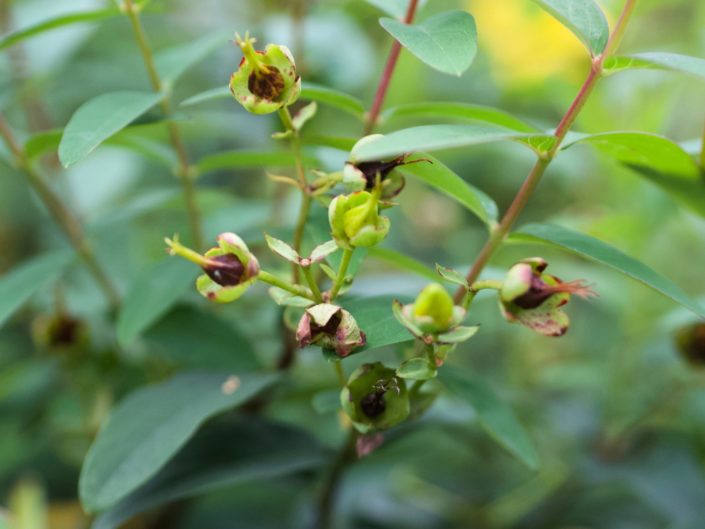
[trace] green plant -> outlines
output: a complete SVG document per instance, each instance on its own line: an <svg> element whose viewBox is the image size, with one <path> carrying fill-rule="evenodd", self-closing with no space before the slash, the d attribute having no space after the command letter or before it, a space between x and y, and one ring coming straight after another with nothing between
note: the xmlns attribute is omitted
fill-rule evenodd
<svg viewBox="0 0 705 529"><path fill-rule="evenodd" d="M618 54L637 1L625 0L612 28L595 0L534 0L585 44L590 59L585 80L555 128L535 127L499 109L461 103L415 102L382 111L403 48L434 70L432 76L460 76L471 67L479 48L474 18L463 10L444 11L416 22L419 2L369 2L391 12L379 23L394 39L368 113L353 95L308 82L299 58L280 43L262 45L247 32L235 38L239 64L228 84L208 79L213 88L174 104L176 85L183 74L225 40L218 34L154 54L141 21L151 2L124 0L109 8L59 17L2 37L0 49L18 46L33 36L61 26L116 17L127 17L152 90L111 92L83 102L60 132L17 133L0 113L0 133L7 147L6 158L26 179L72 246L36 256L0 279L0 322L4 322L30 298L55 285L58 300L73 286L63 279L77 256L106 298L100 317L112 333L98 348L74 337L85 327L58 301L36 332L46 350L68 347L60 369L71 375L84 371L96 421L82 431L82 442L93 441L82 466L79 488L83 508L97 516L92 527L106 529L169 502L254 478L283 477L316 470L307 523L319 528L333 527L336 495L347 469L385 444L394 444L422 424L436 401L450 394L470 405L479 423L499 445L536 474L542 487L568 478L549 450L531 440L541 434L523 426L508 403L478 371L461 366L463 355L499 320L518 323L544 340L565 335L571 323L564 306L573 295L587 299L602 290L598 279L564 281L546 272L547 260L523 249L504 270L484 272L499 251L529 244L557 256L563 249L637 280L700 318L705 318L703 305L669 279L608 243L552 222L515 226L548 169L563 152L579 144L593 144L618 163L659 187L693 214L705 217L705 137L695 156L667 137L645 132L575 132L573 127L601 79L631 69L671 70L705 78L705 59L669 53ZM44 172L58 172L47 155L54 151L65 168L79 162L104 143L144 154L177 176L188 226L182 243L177 235L165 240L170 256L143 274L130 269L127 289L113 278L109 236L86 228ZM406 180L424 183L457 203L483 223L487 236L464 274L447 266L441 256L434 271L410 256L384 246L402 220L396 211L403 200ZM200 180L208 171L235 167L264 167L276 191L267 195L276 213L289 210L287 189L295 190L298 210L290 223L265 222L264 246L250 227L214 231L207 221L218 211L218 196L199 196ZM501 218L495 201L428 152L509 141L528 149L536 160ZM275 113L282 125L270 143L285 142L288 150L234 151L196 155L202 145L191 146L179 118L181 110L223 99L253 114L239 116L253 130ZM312 389L314 406L339 414L341 425L333 435L339 446L333 451L303 429L273 421L286 416L287 402L297 399L297 383ZM360 294L354 282L375 257L429 281L416 297ZM483 527L509 527L523 514L515 504L486 516L458 509L457 520ZM358 138L339 136L335 119L309 134L319 117L319 106L351 115L361 133ZM698 324L680 332L678 341L687 358L698 364ZM331 371L310 370L297 359L299 348L319 348ZM156 342L178 349L180 341L197 352L179 360L154 354ZM334 168L319 158L318 145L345 152L345 161ZM133 389L109 413L95 395L121 393ZM372 134L396 116L413 121L412 127ZM209 302L236 303L219 309L192 299L189 289L199 268L194 289ZM205 349L225 345L226 353L211 362L199 357ZM294 7L295 31L304 32L304 0ZM496 299L493 312L478 307L487 294ZM254 340L267 362L245 351ZM181 219L171 218L168 234L180 230ZM215 246L204 252L209 236L216 235ZM573 276L592 270L576 264ZM238 304L246 304L231 316L224 315ZM632 423L614 437L623 440ZM421 484L420 489L433 496L433 487ZM417 124L425 120L462 123ZM266 282L269 300L257 285ZM276 167L291 167L290 174L281 174ZM546 217L559 208L544 207ZM174 308L187 297L187 308Z"/></svg>

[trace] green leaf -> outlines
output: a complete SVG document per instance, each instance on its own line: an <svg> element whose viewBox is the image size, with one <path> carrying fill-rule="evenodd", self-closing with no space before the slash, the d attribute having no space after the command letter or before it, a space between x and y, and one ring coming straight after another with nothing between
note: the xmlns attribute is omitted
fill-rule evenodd
<svg viewBox="0 0 705 529"><path fill-rule="evenodd" d="M156 265L136 279L129 289L118 315L116 329L118 342L125 347L129 346L138 336L173 306L189 287L193 285L193 281L197 273L197 269L193 264L178 258L167 258Z"/></svg>
<svg viewBox="0 0 705 529"><path fill-rule="evenodd" d="M513 234L510 239L518 241L545 243L565 249L592 260L610 267L646 285L690 310L705 319L705 309L693 300L679 287L644 264L625 254L619 250L599 240L575 231L555 225L543 224L528 224Z"/></svg>
<svg viewBox="0 0 705 529"><path fill-rule="evenodd" d="M260 167L293 167L296 163L296 158L292 152L288 151L268 151L246 150L233 150L205 156L198 161L197 165L199 172L204 173L225 169L232 169ZM304 159L306 164L314 164L318 161L311 157L305 156Z"/></svg>
<svg viewBox="0 0 705 529"><path fill-rule="evenodd" d="M564 150L578 143L587 143L595 146L653 183L700 215L705 217L705 182L702 178L699 168L693 160L690 154L679 145L664 137L648 133L638 132L612 132L583 137L565 145Z"/></svg>
<svg viewBox="0 0 705 529"><path fill-rule="evenodd" d="M318 263L328 258L332 254L336 252L340 249L335 240L331 240L324 243L317 245L312 251L309 257L310 263Z"/></svg>
<svg viewBox="0 0 705 529"><path fill-rule="evenodd" d="M248 371L258 370L261 366L256 356L254 346L245 334L231 322L224 320L207 308L202 310L192 305L177 306L148 329L144 334L144 341L149 347L149 356L163 359L170 364L191 369L222 369ZM237 354L233 354L233 343L238 345Z"/></svg>
<svg viewBox="0 0 705 529"><path fill-rule="evenodd" d="M409 0L365 0L367 3L372 5L392 16L399 19L403 19L405 17L409 4ZM426 0L420 0L418 4L418 9L422 8L426 4Z"/></svg>
<svg viewBox="0 0 705 529"><path fill-rule="evenodd" d="M141 487L107 511L98 516L91 529L115 529L135 515L176 500L202 495L231 486L256 481L278 478L299 472L320 467L328 455L326 449L308 434L291 426L264 420L255 416L233 418L207 426L197 433L179 453L157 474ZM336 403L339 407L339 397L336 391Z"/></svg>
<svg viewBox="0 0 705 529"><path fill-rule="evenodd" d="M604 70L606 74L611 74L630 69L656 69L684 73L705 79L705 59L701 58L672 53L660 52L648 52L626 56L609 57L604 64Z"/></svg>
<svg viewBox="0 0 705 529"><path fill-rule="evenodd" d="M437 264L436 265L436 270L439 275L447 281L457 285L461 286L466 289L469 288L467 280L465 276L459 272L454 269Z"/></svg>
<svg viewBox="0 0 705 529"><path fill-rule="evenodd" d="M111 8L103 9L66 14L51 18L21 29L9 33L0 38L0 50L7 48L34 36L59 28L76 23L87 22L94 22L106 19L120 16L121 12L117 9Z"/></svg>
<svg viewBox="0 0 705 529"><path fill-rule="evenodd" d="M606 48L609 38L609 25L603 12L597 3L593 0L532 0L558 20L575 34L594 56L600 55Z"/></svg>
<svg viewBox="0 0 705 529"><path fill-rule="evenodd" d="M453 344L461 343L471 338L479 331L480 327L478 326L459 326L451 331L438 336L438 341L442 343Z"/></svg>
<svg viewBox="0 0 705 529"><path fill-rule="evenodd" d="M25 261L0 278L0 326L33 295L37 292L50 286L64 271L73 259L73 253L66 251L59 251L40 255Z"/></svg>
<svg viewBox="0 0 705 529"><path fill-rule="evenodd" d="M439 377L451 392L466 401L475 411L481 425L496 441L531 469L537 469L539 465L538 455L530 438L515 416L512 410L495 392L492 387L479 376L465 369L451 365L445 365L439 372Z"/></svg>
<svg viewBox="0 0 705 529"><path fill-rule="evenodd" d="M576 144L587 143L595 146L624 164L648 167L658 171L693 177L699 177L699 169L689 154L677 144L665 137L643 132L610 132L586 136L564 145L561 149L567 149Z"/></svg>
<svg viewBox="0 0 705 529"><path fill-rule="evenodd" d="M229 34L222 32L217 32L215 35L211 34L197 40L163 50L156 54L155 59L156 68L163 84L171 86L190 68L202 60L219 46L224 45L228 42Z"/></svg>
<svg viewBox="0 0 705 529"><path fill-rule="evenodd" d="M344 308L352 314L357 322L360 329L366 334L367 342L364 347L355 351L356 353L398 343L410 341L414 338L395 318L392 309L393 297L387 296L355 299L343 303Z"/></svg>
<svg viewBox="0 0 705 529"><path fill-rule="evenodd" d="M395 19L385 18L380 19L380 25L406 48L424 63L441 72L458 76L462 75L471 65L477 52L477 33L473 17L465 11L450 11L435 16L419 24L409 25Z"/></svg>
<svg viewBox="0 0 705 529"><path fill-rule="evenodd" d="M293 116L292 121L293 126L295 131L301 131L306 123L315 117L317 110L317 104L315 101L303 107Z"/></svg>
<svg viewBox="0 0 705 529"><path fill-rule="evenodd" d="M229 99L233 97L228 86L224 84L224 86L217 87L200 93L190 97L180 103L178 107L187 107L215 100L225 99Z"/></svg>
<svg viewBox="0 0 705 529"><path fill-rule="evenodd" d="M445 194L465 207L474 214L490 228L497 220L498 210L496 203L487 195L464 180L439 160L425 153L421 153L409 158L409 162L419 159L427 159L431 162L408 163L397 169L404 174L415 178Z"/></svg>
<svg viewBox="0 0 705 529"><path fill-rule="evenodd" d="M351 151L352 147L359 141L356 138L331 136L314 134L306 134L303 139L305 144L330 147L336 149L347 152Z"/></svg>
<svg viewBox="0 0 705 529"><path fill-rule="evenodd" d="M421 262L397 251L392 249L377 247L372 247L368 249L368 256L374 258L381 260L400 270L407 271L433 281L437 281L438 277L433 270Z"/></svg>
<svg viewBox="0 0 705 529"><path fill-rule="evenodd" d="M365 109L361 101L345 93L320 85L309 83L303 83L300 99L305 100L309 100L318 102L332 107L352 115L360 120L364 120Z"/></svg>
<svg viewBox="0 0 705 529"><path fill-rule="evenodd" d="M437 373L436 366L432 364L426 357L416 357L404 361L396 371L397 376L405 379L416 380L427 380L436 377Z"/></svg>
<svg viewBox="0 0 705 529"><path fill-rule="evenodd" d="M83 104L72 116L64 131L59 147L58 152L61 163L67 167L83 159L103 142L125 127L134 120L158 103L163 95L155 93L131 92L115 92L101 95Z"/></svg>
<svg viewBox="0 0 705 529"><path fill-rule="evenodd" d="M420 118L428 117L435 118L444 118L483 122L496 125L520 132L540 132L539 130L504 111L492 107L472 104L451 102L423 102L404 104L391 108L382 115L384 121L396 118L403 118L407 117Z"/></svg>
<svg viewBox="0 0 705 529"><path fill-rule="evenodd" d="M290 262L297 264L299 263L301 258L297 252L287 243L279 239L272 237L265 233L265 239L268 246L271 251Z"/></svg>
<svg viewBox="0 0 705 529"><path fill-rule="evenodd" d="M487 143L506 140L514 140L532 137L531 134L524 133L489 125L428 125L409 128L396 131L361 146L352 153L353 157L360 161L368 161L379 160L411 152L439 150Z"/></svg>
<svg viewBox="0 0 705 529"><path fill-rule="evenodd" d="M223 373L189 373L176 376L165 382L135 391L116 406L88 452L80 475L79 488L82 503L87 512L98 512L112 506L143 484L163 467L207 419L214 415L242 404L276 381L279 375L250 373L236 376Z"/></svg>

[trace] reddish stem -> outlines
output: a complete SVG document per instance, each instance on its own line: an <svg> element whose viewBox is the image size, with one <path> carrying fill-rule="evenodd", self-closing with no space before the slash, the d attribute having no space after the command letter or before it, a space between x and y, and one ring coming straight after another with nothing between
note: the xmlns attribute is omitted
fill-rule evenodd
<svg viewBox="0 0 705 529"><path fill-rule="evenodd" d="M376 125L390 83L401 51L401 44L395 39L393 44L378 86L372 106L367 118L363 135L369 135ZM418 4L418 0L410 0L405 17L403 21L406 24L412 24Z"/></svg>

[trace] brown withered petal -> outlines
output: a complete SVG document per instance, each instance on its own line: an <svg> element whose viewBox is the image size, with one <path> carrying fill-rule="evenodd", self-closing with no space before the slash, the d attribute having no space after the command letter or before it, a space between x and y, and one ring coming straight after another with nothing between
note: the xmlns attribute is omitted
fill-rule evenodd
<svg viewBox="0 0 705 529"><path fill-rule="evenodd" d="M265 71L255 71L251 73L248 79L248 87L251 92L260 98L272 101L276 101L281 96L285 89L285 82L280 70L272 66L267 66Z"/></svg>

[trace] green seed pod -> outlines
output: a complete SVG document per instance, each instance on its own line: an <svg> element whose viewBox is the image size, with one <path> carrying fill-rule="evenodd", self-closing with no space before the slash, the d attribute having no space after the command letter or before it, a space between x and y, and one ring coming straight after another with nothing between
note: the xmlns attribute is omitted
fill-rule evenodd
<svg viewBox="0 0 705 529"><path fill-rule="evenodd" d="M365 334L361 331L352 315L347 311L335 305L323 303L306 309L298 324L296 335L300 348L313 343L325 349L333 350L340 357L346 357L355 349L366 344Z"/></svg>
<svg viewBox="0 0 705 529"><path fill-rule="evenodd" d="M254 49L255 40L246 35L244 40L237 36L236 43L241 49L244 55L237 72L232 74L229 85L231 92L237 101L248 111L255 114L265 114L274 112L285 106L291 105L298 99L301 89L301 79L297 73L295 63L292 55L287 46L268 44L263 52Z"/></svg>
<svg viewBox="0 0 705 529"><path fill-rule="evenodd" d="M341 392L341 405L357 430L363 433L387 429L404 421L409 416L410 406L406 385L404 380L396 376L395 371L379 363L363 365L352 373L345 388Z"/></svg>
<svg viewBox="0 0 705 529"><path fill-rule="evenodd" d="M521 261L510 268L504 280L500 294L500 306L506 319L511 322L517 322L534 331L546 336L562 336L568 329L570 320L561 307L568 302L573 294L586 298L596 294L582 281L563 282L555 276L543 273L549 264L541 258L530 258Z"/></svg>
<svg viewBox="0 0 705 529"><path fill-rule="evenodd" d="M341 248L370 247L379 244L388 234L390 227L390 222L388 218L379 215L379 191L375 189L373 193L362 191L347 195L339 195L331 203L329 207L329 220L332 236Z"/></svg>
<svg viewBox="0 0 705 529"><path fill-rule="evenodd" d="M231 302L239 298L256 280L259 273L259 265L257 260L240 237L233 233L227 232L217 236L218 247L212 248L202 255L180 244L177 238L171 239L165 239L171 255L178 255L199 265L205 273L197 278L196 287L200 294L210 300L221 303Z"/></svg>

